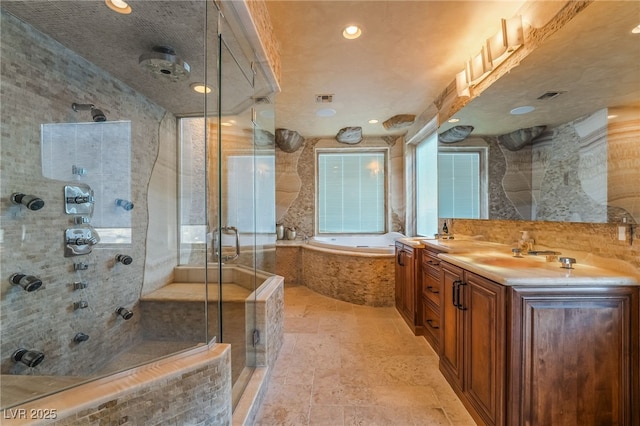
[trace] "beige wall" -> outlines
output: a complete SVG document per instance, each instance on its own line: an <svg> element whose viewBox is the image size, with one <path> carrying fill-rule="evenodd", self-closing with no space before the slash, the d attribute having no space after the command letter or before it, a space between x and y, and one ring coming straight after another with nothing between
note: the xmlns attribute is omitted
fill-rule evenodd
<svg viewBox="0 0 640 426"><path fill-rule="evenodd" d="M403 142L401 137L365 137L362 142L354 145L341 144L331 138L320 138L306 139L303 145L296 152L288 153L276 148L276 221L288 227L295 227L298 231L298 237L314 235L315 223L315 176L316 172L315 161L315 148L341 148L345 149L382 147L389 148L389 203L390 231L404 232L404 190Z"/></svg>

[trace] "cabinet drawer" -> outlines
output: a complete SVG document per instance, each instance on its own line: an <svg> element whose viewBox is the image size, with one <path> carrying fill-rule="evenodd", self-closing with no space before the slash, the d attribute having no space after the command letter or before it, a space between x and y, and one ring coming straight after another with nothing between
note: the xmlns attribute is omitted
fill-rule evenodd
<svg viewBox="0 0 640 426"><path fill-rule="evenodd" d="M437 256L437 252L423 251L422 259L422 263L423 269L428 273L426 274L433 276L439 282L440 276L440 260Z"/></svg>
<svg viewBox="0 0 640 426"><path fill-rule="evenodd" d="M429 299L437 308L440 304L440 281L428 274L423 274L423 286L422 293L424 298Z"/></svg>
<svg viewBox="0 0 640 426"><path fill-rule="evenodd" d="M429 341L434 350L438 350L440 327L440 320L439 309L428 300L430 299L422 298L422 320L425 338Z"/></svg>

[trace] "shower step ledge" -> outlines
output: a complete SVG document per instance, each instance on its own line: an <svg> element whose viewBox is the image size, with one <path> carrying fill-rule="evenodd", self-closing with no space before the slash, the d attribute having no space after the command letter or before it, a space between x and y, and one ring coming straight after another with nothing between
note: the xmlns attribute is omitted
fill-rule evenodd
<svg viewBox="0 0 640 426"><path fill-rule="evenodd" d="M100 379L94 380L60 392L14 407L13 411L23 409L25 413L44 411L50 411L51 407L56 407L56 421L62 420L85 410L97 409L100 405L143 389L147 389L208 365L213 360L223 356L230 357L231 351L231 345L222 343L216 343L208 346L204 345L137 367ZM49 423L46 421L36 422L32 419L17 419L3 419L3 425L31 425Z"/></svg>

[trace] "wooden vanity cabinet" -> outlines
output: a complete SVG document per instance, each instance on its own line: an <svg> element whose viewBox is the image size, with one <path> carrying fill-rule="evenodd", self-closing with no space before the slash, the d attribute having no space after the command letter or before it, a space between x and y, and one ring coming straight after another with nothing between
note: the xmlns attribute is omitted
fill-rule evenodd
<svg viewBox="0 0 640 426"><path fill-rule="evenodd" d="M640 327L639 288L635 286L504 286L443 261L439 264L442 272L441 280L440 369L473 417L481 425L537 426L544 425L640 425Z"/></svg>
<svg viewBox="0 0 640 426"><path fill-rule="evenodd" d="M445 262L441 262L442 279L440 304L441 312L440 337L440 369L477 422L481 424L501 425L505 423L506 355L506 305L505 301L506 291L504 286Z"/></svg>
<svg viewBox="0 0 640 426"><path fill-rule="evenodd" d="M417 302L418 300L417 294L421 287L420 261L421 257L421 248L412 247L411 245L396 242L395 259L395 303L397 309L414 334L421 334L421 326L418 322L419 314L421 310Z"/></svg>
<svg viewBox="0 0 640 426"><path fill-rule="evenodd" d="M422 305L422 312L421 323L424 337L436 352L438 352L440 336L440 279L441 275L440 260L437 256L439 252L426 248L422 250L421 276L422 290L420 297L420 302Z"/></svg>
<svg viewBox="0 0 640 426"><path fill-rule="evenodd" d="M638 287L520 287L511 289L511 320L510 340L511 376L509 386L509 425L640 425L639 371L640 367Z"/></svg>

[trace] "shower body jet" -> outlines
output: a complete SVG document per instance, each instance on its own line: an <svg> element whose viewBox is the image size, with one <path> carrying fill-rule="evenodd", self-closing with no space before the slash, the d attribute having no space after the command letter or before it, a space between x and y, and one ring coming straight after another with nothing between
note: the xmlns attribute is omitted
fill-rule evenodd
<svg viewBox="0 0 640 426"><path fill-rule="evenodd" d="M29 195L21 193L13 193L11 197L12 203L17 204L21 204L27 207L29 210L36 211L42 208L45 204L43 200L33 195Z"/></svg>

